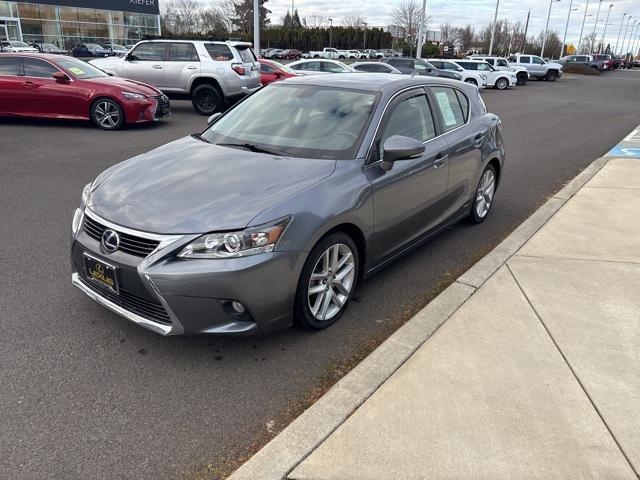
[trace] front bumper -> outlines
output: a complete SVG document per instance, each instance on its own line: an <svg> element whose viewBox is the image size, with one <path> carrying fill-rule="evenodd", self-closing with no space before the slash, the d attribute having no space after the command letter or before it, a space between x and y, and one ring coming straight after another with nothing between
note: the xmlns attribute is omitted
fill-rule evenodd
<svg viewBox="0 0 640 480"><path fill-rule="evenodd" d="M73 241L71 252L72 284L98 303L119 315L137 324L162 335L244 334L265 333L286 328L292 324L293 304L303 255L292 252L274 252L230 259L178 259L174 254L199 235L157 236L160 240L158 247L144 258L121 250L108 255L94 235L84 228L86 218ZM84 253L116 267L119 293L105 289L88 278L84 266ZM115 225L88 211L91 219L124 235L150 235ZM242 303L246 310L241 315L230 307L233 300Z"/></svg>

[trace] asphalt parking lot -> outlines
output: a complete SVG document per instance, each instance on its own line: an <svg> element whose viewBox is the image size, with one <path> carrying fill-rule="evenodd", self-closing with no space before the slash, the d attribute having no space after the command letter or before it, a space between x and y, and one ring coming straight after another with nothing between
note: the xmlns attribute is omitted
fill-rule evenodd
<svg viewBox="0 0 640 480"><path fill-rule="evenodd" d="M554 83L531 81L527 86L502 92L487 90L482 95L490 111L501 115L509 157L492 214L481 226L460 225L452 228L361 285L353 303L340 322L317 334L294 329L264 338L165 338L136 326L100 307L70 286L69 245L71 214L79 202L82 187L108 166L203 128L207 120L194 113L188 101L173 101L173 117L164 123L105 133L85 123L0 119L0 203L4 206L0 228L0 313L2 320L0 387L0 476L15 479L211 478L231 468L285 426L297 413L448 284L506 236L552 194L596 158L602 155L638 124L640 71L616 71L597 77L565 77Z"/></svg>

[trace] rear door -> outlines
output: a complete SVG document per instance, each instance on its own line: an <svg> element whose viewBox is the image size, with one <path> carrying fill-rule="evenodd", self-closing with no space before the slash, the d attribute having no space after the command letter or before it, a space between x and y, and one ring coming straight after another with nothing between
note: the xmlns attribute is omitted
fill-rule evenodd
<svg viewBox="0 0 640 480"><path fill-rule="evenodd" d="M160 88L164 87L164 72L167 44L164 42L148 42L140 44L132 50L123 65L123 77L151 84Z"/></svg>
<svg viewBox="0 0 640 480"><path fill-rule="evenodd" d="M200 73L200 59L193 44L188 42L183 43L169 42L166 60L164 63L164 81L163 87L169 90L185 91L190 82L190 78Z"/></svg>
<svg viewBox="0 0 640 480"><path fill-rule="evenodd" d="M22 84L24 80L20 75L21 71L21 59L16 56L9 56L5 54L0 55L0 112L7 114L25 114L23 99L24 93Z"/></svg>
<svg viewBox="0 0 640 480"><path fill-rule="evenodd" d="M478 121L469 119L470 113L470 99L459 89L449 86L432 86L430 90L439 114L439 120L449 147L448 153L449 173L446 199L444 213L445 219L453 216L466 206L475 188L475 179L482 162L482 148L485 140L485 132L478 131Z"/></svg>

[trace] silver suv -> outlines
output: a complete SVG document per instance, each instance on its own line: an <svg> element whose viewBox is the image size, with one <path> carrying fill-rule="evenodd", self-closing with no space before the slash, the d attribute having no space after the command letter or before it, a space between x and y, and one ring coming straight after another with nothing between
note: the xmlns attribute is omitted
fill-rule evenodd
<svg viewBox="0 0 640 480"><path fill-rule="evenodd" d="M90 63L112 75L131 79L151 84L168 94L186 94L190 96L195 110L202 115L210 115L223 109L226 103L235 97L250 93L261 86L259 64L252 50L250 43L231 41L226 42L179 40L149 40L137 43L127 55L121 58L113 57L92 60Z"/></svg>

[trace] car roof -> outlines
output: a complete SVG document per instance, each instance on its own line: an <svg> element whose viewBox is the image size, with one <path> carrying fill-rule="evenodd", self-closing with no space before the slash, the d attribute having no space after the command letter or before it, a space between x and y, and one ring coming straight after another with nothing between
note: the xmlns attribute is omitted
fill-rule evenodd
<svg viewBox="0 0 640 480"><path fill-rule="evenodd" d="M400 90L409 87L414 86L434 84L443 84L461 87L465 83L440 77L416 76L381 73L371 73L361 72L359 73L341 73L321 75L314 75L295 77L287 80L286 84L292 84L325 86L339 88L345 88L372 92L376 92L388 90Z"/></svg>
<svg viewBox="0 0 640 480"><path fill-rule="evenodd" d="M148 42L176 43L193 42L203 43L226 44L234 47L239 46L243 46L252 47L252 42L237 41L233 41L229 40L225 41L219 40L193 39L160 39L156 39L142 40L137 43Z"/></svg>
<svg viewBox="0 0 640 480"><path fill-rule="evenodd" d="M7 52L2 54L3 58L9 56L31 58L37 58L56 62L55 61L60 59L71 58L75 58L62 55L64 56L53 54L40 53L30 52Z"/></svg>

